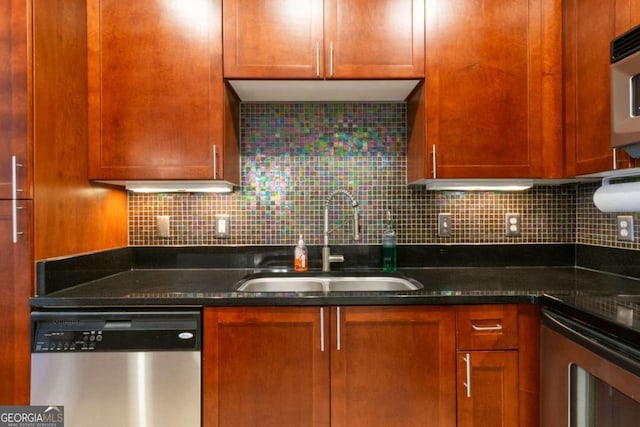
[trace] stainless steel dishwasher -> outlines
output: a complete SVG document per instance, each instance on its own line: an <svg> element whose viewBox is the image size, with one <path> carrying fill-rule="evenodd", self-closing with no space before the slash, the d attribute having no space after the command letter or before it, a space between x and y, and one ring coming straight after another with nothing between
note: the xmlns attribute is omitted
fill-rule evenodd
<svg viewBox="0 0 640 427"><path fill-rule="evenodd" d="M197 311L117 311L88 312L76 311L59 312L33 312L32 317L31 404L64 406L65 427L122 427L201 426L201 314Z"/></svg>

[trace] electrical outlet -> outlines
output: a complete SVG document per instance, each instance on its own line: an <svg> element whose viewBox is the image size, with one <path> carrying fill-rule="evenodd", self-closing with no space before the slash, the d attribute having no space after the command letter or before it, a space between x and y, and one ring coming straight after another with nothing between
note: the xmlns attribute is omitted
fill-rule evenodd
<svg viewBox="0 0 640 427"><path fill-rule="evenodd" d="M616 310L616 320L619 322L631 327L634 321L634 309L625 306L617 305Z"/></svg>
<svg viewBox="0 0 640 427"><path fill-rule="evenodd" d="M451 231L452 223L451 225L452 218L451 213L438 213L438 236L443 237L451 237Z"/></svg>
<svg viewBox="0 0 640 427"><path fill-rule="evenodd" d="M215 215L216 220L215 235L218 238L228 239L231 238L231 230L230 215Z"/></svg>
<svg viewBox="0 0 640 427"><path fill-rule="evenodd" d="M620 241L625 241L634 242L634 230L633 215L617 215L617 239Z"/></svg>
<svg viewBox="0 0 640 427"><path fill-rule="evenodd" d="M521 218L519 213L506 213L505 216L505 228L506 236L512 237L521 236Z"/></svg>

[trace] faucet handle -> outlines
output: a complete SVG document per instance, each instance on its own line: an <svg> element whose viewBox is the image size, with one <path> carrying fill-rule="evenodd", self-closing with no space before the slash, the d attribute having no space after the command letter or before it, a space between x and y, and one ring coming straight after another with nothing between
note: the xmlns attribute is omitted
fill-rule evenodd
<svg viewBox="0 0 640 427"><path fill-rule="evenodd" d="M357 207L354 207L353 226L353 240L355 241L359 241L361 236L360 231L359 212Z"/></svg>
<svg viewBox="0 0 640 427"><path fill-rule="evenodd" d="M335 255L330 255L329 260L330 263L337 262L344 262L344 256L342 255L333 254Z"/></svg>

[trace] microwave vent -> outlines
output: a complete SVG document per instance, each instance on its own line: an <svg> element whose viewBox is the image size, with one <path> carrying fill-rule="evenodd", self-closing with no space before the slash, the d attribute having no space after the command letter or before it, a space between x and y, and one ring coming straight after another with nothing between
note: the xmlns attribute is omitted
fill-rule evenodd
<svg viewBox="0 0 640 427"><path fill-rule="evenodd" d="M640 50L640 24L632 29L619 36L612 40L611 45L611 63L614 63Z"/></svg>

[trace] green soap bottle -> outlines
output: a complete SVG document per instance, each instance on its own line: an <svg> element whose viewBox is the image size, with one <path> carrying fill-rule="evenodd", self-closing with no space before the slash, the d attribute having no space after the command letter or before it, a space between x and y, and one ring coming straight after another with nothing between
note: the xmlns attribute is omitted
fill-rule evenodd
<svg viewBox="0 0 640 427"><path fill-rule="evenodd" d="M382 236L382 267L384 272L392 272L397 270L397 240L396 235L393 229L393 223L390 209L389 211L388 209L385 229Z"/></svg>

